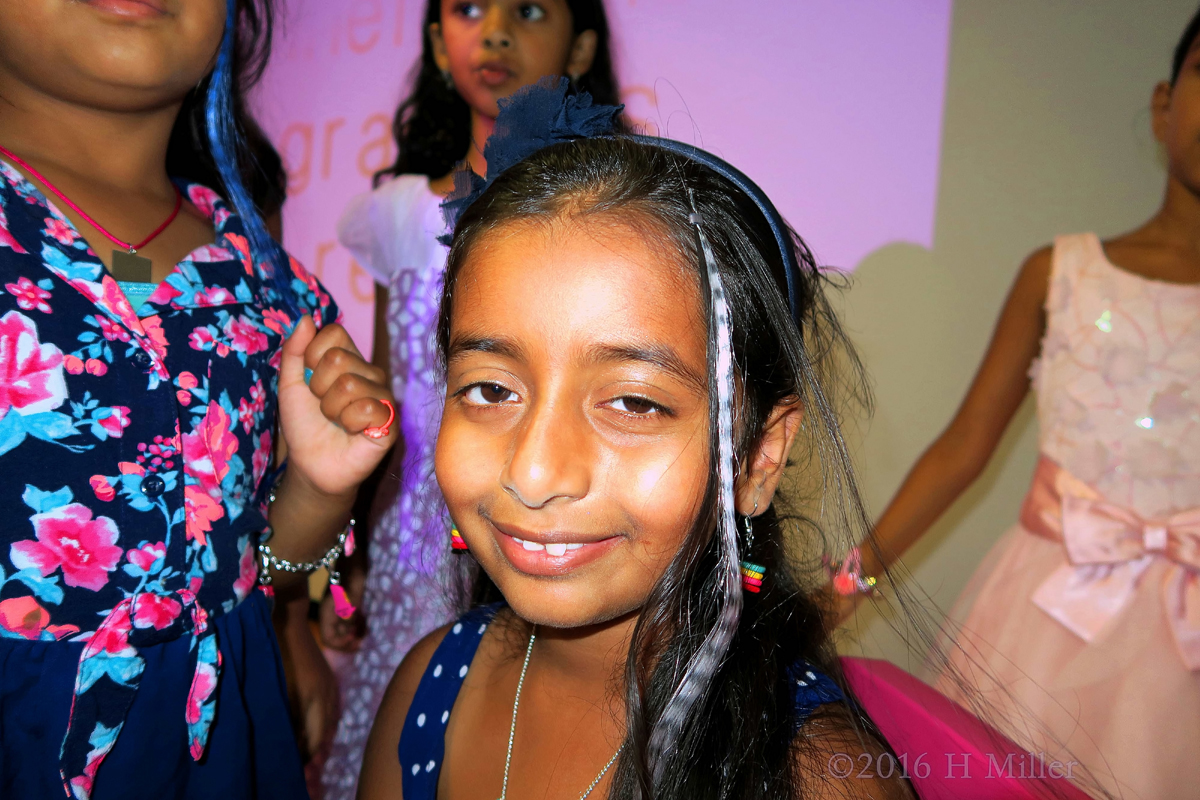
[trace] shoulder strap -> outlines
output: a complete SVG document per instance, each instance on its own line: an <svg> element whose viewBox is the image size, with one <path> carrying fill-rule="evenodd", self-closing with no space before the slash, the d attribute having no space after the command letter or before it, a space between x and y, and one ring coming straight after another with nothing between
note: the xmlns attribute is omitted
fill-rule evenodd
<svg viewBox="0 0 1200 800"><path fill-rule="evenodd" d="M499 604L474 609L459 619L447 633L435 651L422 677L408 712L399 741L398 754L403 770L403 795L406 800L436 800L437 784L445 748L445 728L455 701L486 629L499 609Z"/></svg>
<svg viewBox="0 0 1200 800"><path fill-rule="evenodd" d="M1098 258L1104 259L1103 245L1094 233L1082 234L1060 235L1054 238L1051 260L1052 259L1047 296L1047 310L1051 312L1061 310L1063 298L1058 295L1064 287L1063 280L1068 284L1076 282L1078 273Z"/></svg>
<svg viewBox="0 0 1200 800"><path fill-rule="evenodd" d="M797 726L802 725L816 710L819 706L835 702L845 701L845 695L837 683L805 662L799 662L789 670L789 676L793 689Z"/></svg>

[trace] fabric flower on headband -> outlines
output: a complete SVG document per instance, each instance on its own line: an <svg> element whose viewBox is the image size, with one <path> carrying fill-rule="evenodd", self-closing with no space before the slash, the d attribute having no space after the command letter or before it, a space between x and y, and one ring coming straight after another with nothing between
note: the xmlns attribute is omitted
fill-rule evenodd
<svg viewBox="0 0 1200 800"><path fill-rule="evenodd" d="M480 177L464 165L455 172L455 189L441 205L448 229L438 240L449 247L458 218L503 172L541 149L561 142L613 134L624 106L595 105L588 93L569 93L569 79L548 77L522 88L508 98L499 100L500 111L492 134L485 145L483 154L487 164L487 178Z"/></svg>

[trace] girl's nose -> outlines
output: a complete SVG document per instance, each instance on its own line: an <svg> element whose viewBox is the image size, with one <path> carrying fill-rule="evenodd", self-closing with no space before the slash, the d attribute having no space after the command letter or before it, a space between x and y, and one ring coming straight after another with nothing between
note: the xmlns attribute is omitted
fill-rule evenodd
<svg viewBox="0 0 1200 800"><path fill-rule="evenodd" d="M587 494L590 484L590 473L588 469L588 445L585 437L579 434L579 423L552 408L544 408L534 413L517 432L510 458L501 475L502 486L507 493L528 508L540 508L557 500L580 499Z"/></svg>
<svg viewBox="0 0 1200 800"><path fill-rule="evenodd" d="M511 47L511 38L507 32L503 30L497 30L488 33L484 38L484 44L486 48L503 50Z"/></svg>
<svg viewBox="0 0 1200 800"><path fill-rule="evenodd" d="M502 4L497 3L493 5L484 19L483 42L485 49L504 50L512 47L512 39L506 25L506 21Z"/></svg>

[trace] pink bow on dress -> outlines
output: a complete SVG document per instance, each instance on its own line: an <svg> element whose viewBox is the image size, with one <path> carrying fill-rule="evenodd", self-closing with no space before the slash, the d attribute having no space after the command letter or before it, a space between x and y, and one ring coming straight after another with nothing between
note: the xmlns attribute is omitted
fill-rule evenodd
<svg viewBox="0 0 1200 800"><path fill-rule="evenodd" d="M1187 668L1200 671L1200 506L1160 519L1146 520L1130 510L1104 501L1095 491L1043 455L1021 512L1021 523L1028 531L1064 543L1070 563L1054 571L1033 594L1033 602L1088 643L1130 603L1143 574L1157 557L1172 562L1162 581L1162 601L1179 652Z"/></svg>

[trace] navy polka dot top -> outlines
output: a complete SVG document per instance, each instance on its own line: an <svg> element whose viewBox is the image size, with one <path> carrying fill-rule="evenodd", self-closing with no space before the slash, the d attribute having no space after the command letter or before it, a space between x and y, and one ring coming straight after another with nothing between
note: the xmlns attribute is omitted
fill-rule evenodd
<svg viewBox="0 0 1200 800"><path fill-rule="evenodd" d="M473 609L458 620L446 635L434 653L422 677L408 712L401 734L398 750L399 759L404 771L403 794L405 800L436 800L438 779L445 749L445 730L453 707L484 633L502 604ZM798 720L803 721L821 705L844 700L842 690L829 677L801 663L791 670Z"/></svg>

